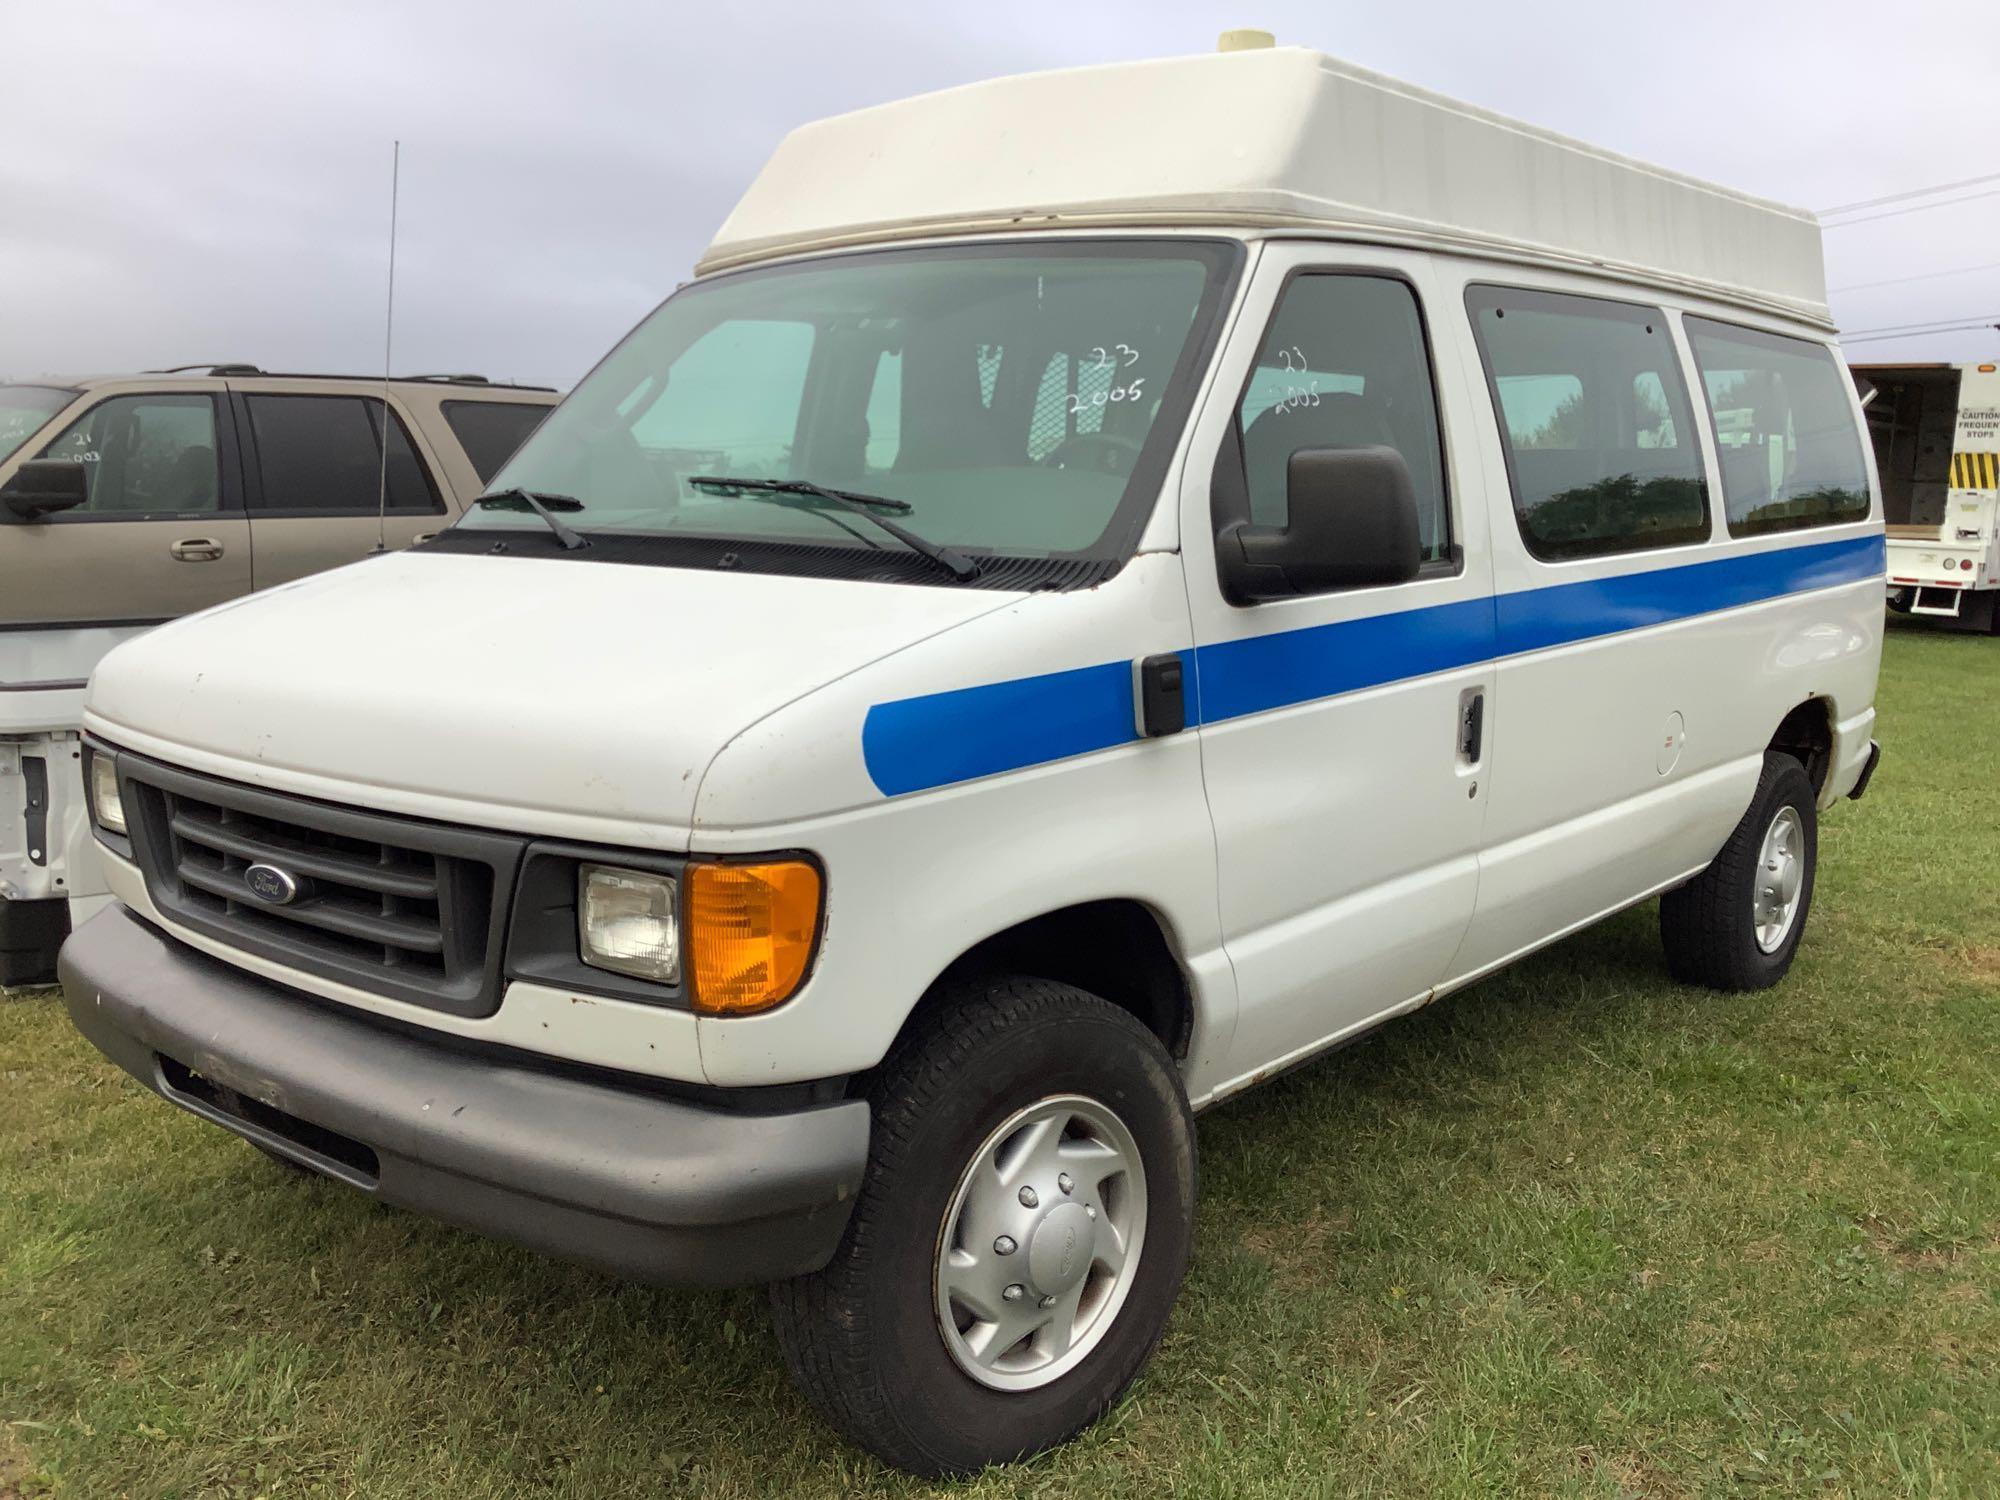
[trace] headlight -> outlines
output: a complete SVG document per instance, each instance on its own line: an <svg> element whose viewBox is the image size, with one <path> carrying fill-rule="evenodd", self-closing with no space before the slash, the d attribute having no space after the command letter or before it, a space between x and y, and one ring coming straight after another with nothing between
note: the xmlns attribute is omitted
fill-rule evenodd
<svg viewBox="0 0 2000 1500"><path fill-rule="evenodd" d="M586 965L665 983L674 983L679 977L680 947L676 882L671 876L586 863L579 868L578 914L580 954Z"/></svg>
<svg viewBox="0 0 2000 1500"><path fill-rule="evenodd" d="M98 754L91 758L91 803L97 824L108 831L125 835L128 831L115 771L115 763L109 756Z"/></svg>

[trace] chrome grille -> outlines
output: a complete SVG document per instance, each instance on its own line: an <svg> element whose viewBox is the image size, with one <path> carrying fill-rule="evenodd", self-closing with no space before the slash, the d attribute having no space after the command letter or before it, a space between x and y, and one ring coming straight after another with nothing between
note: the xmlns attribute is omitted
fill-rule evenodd
<svg viewBox="0 0 2000 1500"><path fill-rule="evenodd" d="M120 755L119 770L137 857L161 914L248 952L382 994L462 1015L488 1015L497 1004L504 903L520 855L521 841L475 830L373 813L202 777L131 755ZM245 876L254 865L282 872L287 899L273 899L252 889Z"/></svg>

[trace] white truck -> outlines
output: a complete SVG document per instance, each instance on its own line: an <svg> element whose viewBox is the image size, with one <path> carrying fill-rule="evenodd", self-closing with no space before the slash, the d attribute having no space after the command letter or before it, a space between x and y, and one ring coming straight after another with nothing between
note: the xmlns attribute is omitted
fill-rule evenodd
<svg viewBox="0 0 2000 1500"><path fill-rule="evenodd" d="M1898 612L1934 619L1944 627L2000 634L2000 364L1990 363L1853 365L1851 370L1862 397L1879 473L1886 519L1888 604Z"/></svg>
<svg viewBox="0 0 2000 1500"><path fill-rule="evenodd" d="M840 1431L914 1472L962 1471L1047 1448L1109 1409L1163 1336L1194 1241L1196 1112L1630 905L1658 896L1664 965L1682 980L1729 992L1778 983L1808 932L1820 818L1868 783L1882 627L1883 530L1857 399L1832 342L1816 221L1292 48L1016 77L871 109L793 132L680 289L591 372L495 479L496 499L423 545L172 624L107 656L86 704L85 783L116 904L72 935L60 959L69 1014L94 1044L171 1104L366 1195L642 1278L771 1282L778 1338L802 1388Z"/></svg>

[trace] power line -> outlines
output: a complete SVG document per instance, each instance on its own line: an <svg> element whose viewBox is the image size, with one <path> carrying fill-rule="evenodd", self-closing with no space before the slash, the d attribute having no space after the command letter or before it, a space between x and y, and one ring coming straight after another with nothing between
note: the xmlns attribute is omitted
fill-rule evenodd
<svg viewBox="0 0 2000 1500"><path fill-rule="evenodd" d="M1929 330L1925 336L1939 335L1964 331L1979 331L2000 330L2000 322L1995 323L1973 323ZM1885 335L1842 337L1839 342L1844 346L1862 343L1885 341L1889 339L1916 336L1914 335L1891 334Z"/></svg>
<svg viewBox="0 0 2000 1500"><path fill-rule="evenodd" d="M1900 338L1925 337L1963 331L1977 331L2000 330L2000 319L1987 322L1958 324L1912 332L1881 333L1869 335L1841 336L1839 342L1843 345L1881 341Z"/></svg>
<svg viewBox="0 0 2000 1500"><path fill-rule="evenodd" d="M1924 273L1828 288L1829 295L1841 293L1897 285L1918 281L1941 278L1990 270L2000 269L2000 260L1967 267Z"/></svg>
<svg viewBox="0 0 2000 1500"><path fill-rule="evenodd" d="M1949 324L1957 324L1969 317L1976 318L1981 315L1960 315L1954 317L1902 325L1888 325L1852 331L1853 335L1890 335L1922 333ZM1996 319L2000 319L2000 315L1995 315Z"/></svg>
<svg viewBox="0 0 2000 1500"><path fill-rule="evenodd" d="M1888 209L1881 212L1843 219L1835 223L1822 225L1822 229L1830 229L1899 216L1981 199L2000 196L2000 188L1993 188L1978 192L1941 200Z"/></svg>
<svg viewBox="0 0 2000 1500"><path fill-rule="evenodd" d="M2000 173L1993 173L1925 188L1896 193L1819 210L1819 216L1826 217L1932 195L1991 182L2000 182Z"/></svg>

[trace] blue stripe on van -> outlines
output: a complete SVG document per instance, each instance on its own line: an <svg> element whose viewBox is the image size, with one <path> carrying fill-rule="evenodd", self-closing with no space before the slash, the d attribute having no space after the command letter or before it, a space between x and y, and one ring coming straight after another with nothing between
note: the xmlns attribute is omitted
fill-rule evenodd
<svg viewBox="0 0 2000 1500"><path fill-rule="evenodd" d="M1209 644L1181 654L1191 668L1190 723L1213 723L1511 656L1725 610L1795 593L1877 578L1885 572L1885 540L1873 536L1766 551ZM866 769L884 795L900 795L1107 749L1137 740L1131 662L1121 661L875 704L864 720L862 746Z"/></svg>
<svg viewBox="0 0 2000 1500"><path fill-rule="evenodd" d="M1198 646L1199 722L1212 723L1491 660L1495 653L1495 601L1489 597Z"/></svg>
<svg viewBox="0 0 2000 1500"><path fill-rule="evenodd" d="M862 737L864 760L872 779L885 794L897 795L1110 748L1137 739L1132 663L1124 661L1000 682L875 705L865 715Z"/></svg>
<svg viewBox="0 0 2000 1500"><path fill-rule="evenodd" d="M1770 598L1879 577L1885 572L1885 540L1880 535L1727 557L1710 561L1502 595L1496 599L1500 656L1513 655L1756 603Z"/></svg>

